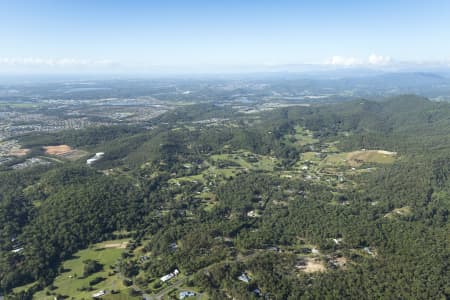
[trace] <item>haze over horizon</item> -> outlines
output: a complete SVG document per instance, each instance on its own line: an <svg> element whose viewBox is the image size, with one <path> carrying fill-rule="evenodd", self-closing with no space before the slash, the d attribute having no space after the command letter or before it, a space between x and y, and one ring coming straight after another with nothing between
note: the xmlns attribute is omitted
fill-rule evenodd
<svg viewBox="0 0 450 300"><path fill-rule="evenodd" d="M450 2L441 0L427 1L379 1L371 3L359 1L276 1L228 1L224 3L205 1L126 1L119 2L82 0L74 2L49 0L39 1L0 1L0 73L42 73L87 72L232 72L285 70L290 71L326 70L340 68L362 68L386 70L421 69L450 69L450 41L447 30L450 26Z"/></svg>

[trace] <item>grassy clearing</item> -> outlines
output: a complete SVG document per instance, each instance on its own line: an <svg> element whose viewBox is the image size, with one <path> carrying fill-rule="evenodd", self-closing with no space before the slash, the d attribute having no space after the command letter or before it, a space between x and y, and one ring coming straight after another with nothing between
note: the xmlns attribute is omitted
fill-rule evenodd
<svg viewBox="0 0 450 300"><path fill-rule="evenodd" d="M124 290L117 294L108 294L102 297L101 299L108 300L141 300L142 298L143 297L135 296L130 296L129 293L130 293L129 290L131 289L126 289L128 290Z"/></svg>
<svg viewBox="0 0 450 300"><path fill-rule="evenodd" d="M211 168L206 172L208 172L210 176L217 177L225 179L230 179L238 175L242 170L235 168Z"/></svg>
<svg viewBox="0 0 450 300"><path fill-rule="evenodd" d="M312 144L319 142L319 140L314 138L313 135L313 134L310 130L304 129L304 128L300 126L296 126L295 129L296 132L294 136L297 140L296 145L297 143L300 147L301 146Z"/></svg>
<svg viewBox="0 0 450 300"><path fill-rule="evenodd" d="M197 175L188 176L175 178L169 180L169 183L174 183L191 182L196 182L194 181L200 182L204 182L205 180L202 173Z"/></svg>
<svg viewBox="0 0 450 300"><path fill-rule="evenodd" d="M217 203L218 202L213 201L209 201L205 203L204 209L205 211L209 211L209 212L213 210L216 207Z"/></svg>
<svg viewBox="0 0 450 300"><path fill-rule="evenodd" d="M121 279L116 275L112 275L112 270L110 266L114 266L116 262L121 256L124 246L129 241L126 239L101 242L87 249L82 250L76 253L73 258L66 261L63 264L64 269L68 270L57 277L54 282L56 289L50 292L58 294L69 296L73 299L90 299L93 293L100 290L104 290L108 291L115 290L125 290ZM88 259L96 260L103 265L103 270L83 278L83 270L84 266L83 261ZM82 291L80 289L90 287L89 282L98 276L106 279L92 286L93 291ZM34 299L54 299L54 296L46 295L47 290L35 294ZM135 298L108 298L111 299L137 299Z"/></svg>
<svg viewBox="0 0 450 300"><path fill-rule="evenodd" d="M382 150L367 150L365 151L355 151L350 153L348 157L348 158L350 162L355 164L359 164L359 160L362 163L368 162L373 163L390 164L394 162L396 157L396 153Z"/></svg>
<svg viewBox="0 0 450 300"><path fill-rule="evenodd" d="M396 158L397 153L381 150L363 150L359 151L347 152L329 155L321 162L325 165L340 166L345 166L358 167L365 163L369 163L390 164L394 162Z"/></svg>
<svg viewBox="0 0 450 300"><path fill-rule="evenodd" d="M322 152L327 153L333 153L340 152L340 151L337 146L337 144L340 142L338 141L334 142L331 142L325 143L325 147L326 146L322 151Z"/></svg>
<svg viewBox="0 0 450 300"><path fill-rule="evenodd" d="M319 153L315 152L306 152L302 153L302 160L305 161L317 162L320 161Z"/></svg>
<svg viewBox="0 0 450 300"><path fill-rule="evenodd" d="M304 270L302 270L306 273L325 272L326 270L326 268L322 260L318 258L316 258L308 257L306 260L306 266Z"/></svg>
<svg viewBox="0 0 450 300"><path fill-rule="evenodd" d="M348 158L347 160L348 153L339 153L335 154L329 155L321 162L322 165L337 166L344 166L348 165Z"/></svg>
<svg viewBox="0 0 450 300"><path fill-rule="evenodd" d="M224 154L212 155L209 159L213 162L223 161L232 163L246 169L267 171L271 171L274 169L276 162L276 158L268 156L260 155L247 151L242 150L231 154Z"/></svg>
<svg viewBox="0 0 450 300"><path fill-rule="evenodd" d="M412 214L412 211L410 207L409 206L405 206L403 207L394 209L392 212L387 213L384 217L391 219L392 219L399 216L408 216Z"/></svg>
<svg viewBox="0 0 450 300"><path fill-rule="evenodd" d="M301 147L303 146L317 143L320 140L313 138L313 134L310 130L304 129L304 128L300 126L296 126L295 129L295 133L293 134L289 134L284 137L285 142L291 143L297 146Z"/></svg>
<svg viewBox="0 0 450 300"><path fill-rule="evenodd" d="M205 184L208 178L212 178L221 180L224 179L229 179L236 176L241 173L250 170L255 170L273 172L277 162L276 158L268 156L259 155L246 151L242 150L229 154L221 154L211 155L208 159L208 165L210 166L199 174L195 175L175 178L169 180L169 183L175 184L177 183L181 184L185 182L199 182Z"/></svg>
<svg viewBox="0 0 450 300"><path fill-rule="evenodd" d="M13 289L14 294L15 293L19 293L23 291L27 291L30 288L36 284L37 284L37 280L36 282L33 282L29 284L17 287Z"/></svg>

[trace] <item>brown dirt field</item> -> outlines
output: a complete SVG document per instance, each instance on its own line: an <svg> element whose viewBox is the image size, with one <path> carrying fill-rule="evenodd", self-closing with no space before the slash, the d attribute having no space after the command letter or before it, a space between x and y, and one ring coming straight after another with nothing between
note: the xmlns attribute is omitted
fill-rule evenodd
<svg viewBox="0 0 450 300"><path fill-rule="evenodd" d="M316 258L308 258L307 261L306 267L303 271L307 273L322 272L326 271L326 267L325 266L321 260Z"/></svg>
<svg viewBox="0 0 450 300"><path fill-rule="evenodd" d="M367 150L363 151L356 151L348 153L347 158L348 164L351 166L358 166L365 162L389 163L393 162L397 153L383 150Z"/></svg>
<svg viewBox="0 0 450 300"><path fill-rule="evenodd" d="M59 145L57 146L44 146L43 149L44 149L46 154L53 155L62 155L67 153L73 151L71 147L67 145Z"/></svg>
<svg viewBox="0 0 450 300"><path fill-rule="evenodd" d="M336 259L336 261L338 265L339 266L343 268L345 268L347 264L347 258L343 257L340 257Z"/></svg>
<svg viewBox="0 0 450 300"><path fill-rule="evenodd" d="M29 153L30 149L12 149L9 154L10 155L19 157L24 156Z"/></svg>
<svg viewBox="0 0 450 300"><path fill-rule="evenodd" d="M88 152L82 150L74 149L67 145L58 145L56 146L46 146L42 148L46 151L44 152L49 155L53 155L70 160L75 160L79 159L88 154Z"/></svg>

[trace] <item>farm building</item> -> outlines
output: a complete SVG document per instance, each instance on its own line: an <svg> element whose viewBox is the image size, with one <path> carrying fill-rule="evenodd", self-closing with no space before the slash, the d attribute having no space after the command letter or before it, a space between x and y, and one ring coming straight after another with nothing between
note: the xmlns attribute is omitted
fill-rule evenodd
<svg viewBox="0 0 450 300"><path fill-rule="evenodd" d="M92 295L93 298L97 298L102 296L106 294L106 291L105 290L101 290L97 292Z"/></svg>
<svg viewBox="0 0 450 300"><path fill-rule="evenodd" d="M162 282L166 282L175 277L179 274L179 270L177 269L174 270L174 271L168 274L161 277L160 279Z"/></svg>

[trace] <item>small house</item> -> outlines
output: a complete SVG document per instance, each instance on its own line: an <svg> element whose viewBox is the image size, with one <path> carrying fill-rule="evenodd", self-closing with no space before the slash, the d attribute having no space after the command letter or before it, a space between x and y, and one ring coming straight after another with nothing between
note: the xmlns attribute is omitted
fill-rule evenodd
<svg viewBox="0 0 450 300"><path fill-rule="evenodd" d="M18 253L24 250L24 248L22 247L20 248L14 249L10 252L17 253Z"/></svg>
<svg viewBox="0 0 450 300"><path fill-rule="evenodd" d="M249 283L251 279L246 273L243 273L237 278L241 281L246 282L244 283Z"/></svg>
<svg viewBox="0 0 450 300"><path fill-rule="evenodd" d="M106 291L105 290L101 290L97 292L92 295L93 298L97 298L105 295L106 293Z"/></svg>
<svg viewBox="0 0 450 300"><path fill-rule="evenodd" d="M183 291L179 293L179 297L180 299L184 299L190 297L192 297L196 295L195 292L189 291Z"/></svg>

